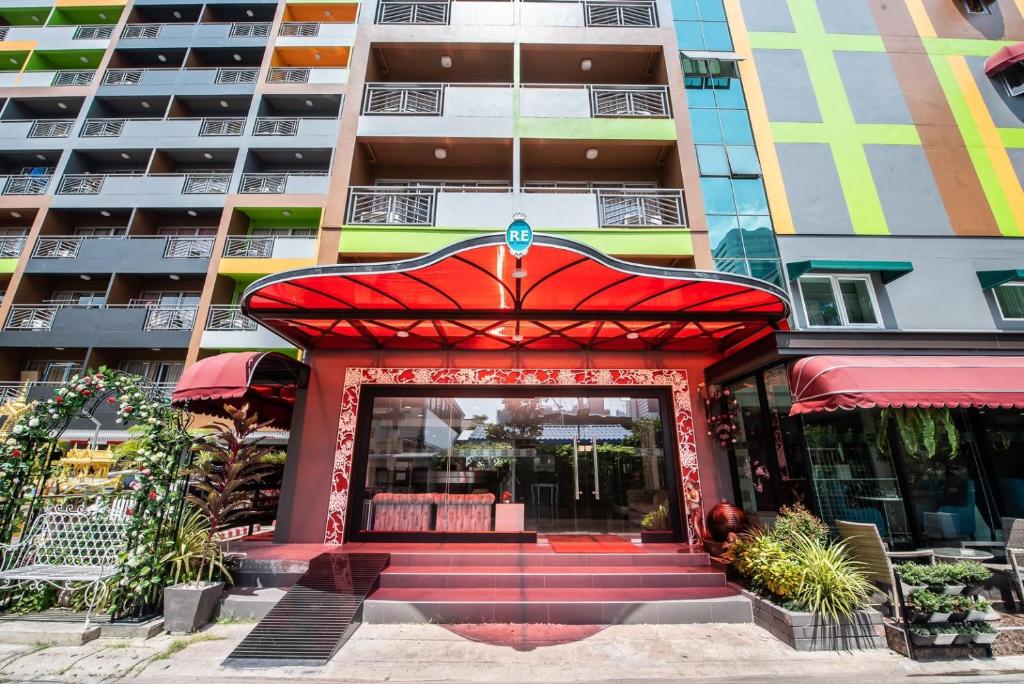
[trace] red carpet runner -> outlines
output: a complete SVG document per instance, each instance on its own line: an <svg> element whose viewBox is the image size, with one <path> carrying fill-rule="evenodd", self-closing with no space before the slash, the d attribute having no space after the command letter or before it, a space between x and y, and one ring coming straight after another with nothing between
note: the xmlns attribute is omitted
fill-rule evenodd
<svg viewBox="0 0 1024 684"><path fill-rule="evenodd" d="M634 545L620 536L607 535L559 535L547 537L548 543L556 553L635 553L639 549Z"/></svg>

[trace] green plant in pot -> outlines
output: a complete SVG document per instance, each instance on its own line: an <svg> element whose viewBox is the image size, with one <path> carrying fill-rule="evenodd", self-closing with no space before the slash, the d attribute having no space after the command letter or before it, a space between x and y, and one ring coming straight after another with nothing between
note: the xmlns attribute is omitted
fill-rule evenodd
<svg viewBox="0 0 1024 684"><path fill-rule="evenodd" d="M654 531L661 531L669 529L669 514L667 502L663 502L658 507L644 515L639 524L643 530Z"/></svg>
<svg viewBox="0 0 1024 684"><path fill-rule="evenodd" d="M231 423L215 422L208 433L199 437L195 445L197 456L195 466L190 472L189 491L185 501L190 508L179 529L179 540L167 561L172 564L179 579L186 580L164 588L164 608L165 630L174 633L187 633L195 631L209 620L224 587L224 582L231 579L224 562L223 550L215 537L217 532L244 521L251 509L251 499L246 487L266 477L275 467L262 461L274 448L261 443L264 438L254 434L270 426L271 422L260 423L257 414L250 415L248 404L239 408L225 404L224 409Z"/></svg>
<svg viewBox="0 0 1024 684"><path fill-rule="evenodd" d="M913 621L918 622L941 623L948 621L955 608L952 597L925 590L918 590L911 593L908 600Z"/></svg>

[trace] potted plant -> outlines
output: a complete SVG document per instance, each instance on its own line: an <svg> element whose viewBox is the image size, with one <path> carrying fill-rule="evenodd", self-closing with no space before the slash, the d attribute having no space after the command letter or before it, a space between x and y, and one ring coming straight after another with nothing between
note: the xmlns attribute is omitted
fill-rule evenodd
<svg viewBox="0 0 1024 684"><path fill-rule="evenodd" d="M970 623L963 623L954 626L955 634L954 644L961 645L972 643L978 631L976 626Z"/></svg>
<svg viewBox="0 0 1024 684"><path fill-rule="evenodd" d="M966 592L971 595L977 594L981 589L987 580L991 578L992 572L977 561L961 561L950 566L952 575L959 582L964 584Z"/></svg>
<svg viewBox="0 0 1024 684"><path fill-rule="evenodd" d="M947 625L935 625L928 628L937 636L933 645L940 646L946 646L954 643L957 636L957 631L953 626Z"/></svg>
<svg viewBox="0 0 1024 684"><path fill-rule="evenodd" d="M990 644L994 642L998 635L998 631L987 622L981 622L976 625L976 630L973 637L973 643L978 644Z"/></svg>
<svg viewBox="0 0 1024 684"><path fill-rule="evenodd" d="M898 577L901 583L904 595L907 596L916 591L928 589L928 584L925 579L930 566L926 566L911 562L904 562L896 566Z"/></svg>
<svg viewBox="0 0 1024 684"><path fill-rule="evenodd" d="M914 622L941 623L947 622L953 612L951 598L925 590L919 590L912 593L909 599L910 613Z"/></svg>
<svg viewBox="0 0 1024 684"><path fill-rule="evenodd" d="M910 628L910 634L913 645L918 647L935 645L936 639L938 635L931 630L928 626L922 625L912 625Z"/></svg>
<svg viewBox="0 0 1024 684"><path fill-rule="evenodd" d="M985 598L969 598L969 600L964 602L963 607L968 611L964 621L975 622L981 622L985 621L992 605Z"/></svg>
<svg viewBox="0 0 1024 684"><path fill-rule="evenodd" d="M669 526L669 515L667 502L663 502L653 510L644 515L640 522L641 530L641 539L642 543L648 543L669 542L673 541L674 536Z"/></svg>
<svg viewBox="0 0 1024 684"><path fill-rule="evenodd" d="M929 588L932 592L953 596L962 594L966 586L958 580L955 564L940 563L929 566L925 578Z"/></svg>
<svg viewBox="0 0 1024 684"><path fill-rule="evenodd" d="M184 569L177 577L187 576L187 580L164 588L164 628L171 633L189 633L197 630L209 621L225 586L224 580L231 579L223 561L223 550L215 537L218 531L241 521L250 513L251 501L244 487L260 480L271 472L272 468L261 461L274 448L260 444L263 437L254 437L254 433L269 426L270 422L260 423L256 414L250 416L248 404L238 408L226 404L224 408L230 419L230 424L219 422L213 424L209 433L198 438L195 448L198 454L189 482L190 489L186 499L193 512L186 516L179 532L178 557L167 559Z"/></svg>

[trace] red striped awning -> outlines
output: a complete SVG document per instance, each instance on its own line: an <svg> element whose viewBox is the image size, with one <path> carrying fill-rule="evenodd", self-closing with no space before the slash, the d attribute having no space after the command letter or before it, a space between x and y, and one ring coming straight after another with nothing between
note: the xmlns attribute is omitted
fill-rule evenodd
<svg viewBox="0 0 1024 684"><path fill-rule="evenodd" d="M985 64L985 72L988 77L994 77L1006 69L1013 65L1024 61L1024 42L1020 42L1015 44L1003 47L988 59Z"/></svg>
<svg viewBox="0 0 1024 684"><path fill-rule="evenodd" d="M297 389L306 386L309 368L303 363L277 352L239 352L221 354L201 360L185 370L172 394L172 404L197 413L223 417L227 415L223 408L225 403L237 405L248 403L252 412L257 414L262 421L271 420L278 427L289 427Z"/></svg>
<svg viewBox="0 0 1024 684"><path fill-rule="evenodd" d="M816 356L800 359L789 366L789 380L793 398L792 415L824 411L898 407L1024 408L1024 357L932 356Z"/></svg>

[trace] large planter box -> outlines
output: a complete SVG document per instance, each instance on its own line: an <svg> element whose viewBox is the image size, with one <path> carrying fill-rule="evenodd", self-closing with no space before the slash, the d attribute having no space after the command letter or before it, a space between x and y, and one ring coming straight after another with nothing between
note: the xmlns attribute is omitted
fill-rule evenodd
<svg viewBox="0 0 1024 684"><path fill-rule="evenodd" d="M164 587L164 628L172 634L188 634L196 631L208 623L211 618L224 589L224 583L202 582L198 586L193 583L185 583Z"/></svg>
<svg viewBox="0 0 1024 684"><path fill-rule="evenodd" d="M800 651L828 651L887 648L881 613L868 609L859 611L850 619L837 622L809 613L790 611L742 588L742 593L753 602L754 622L794 649Z"/></svg>

